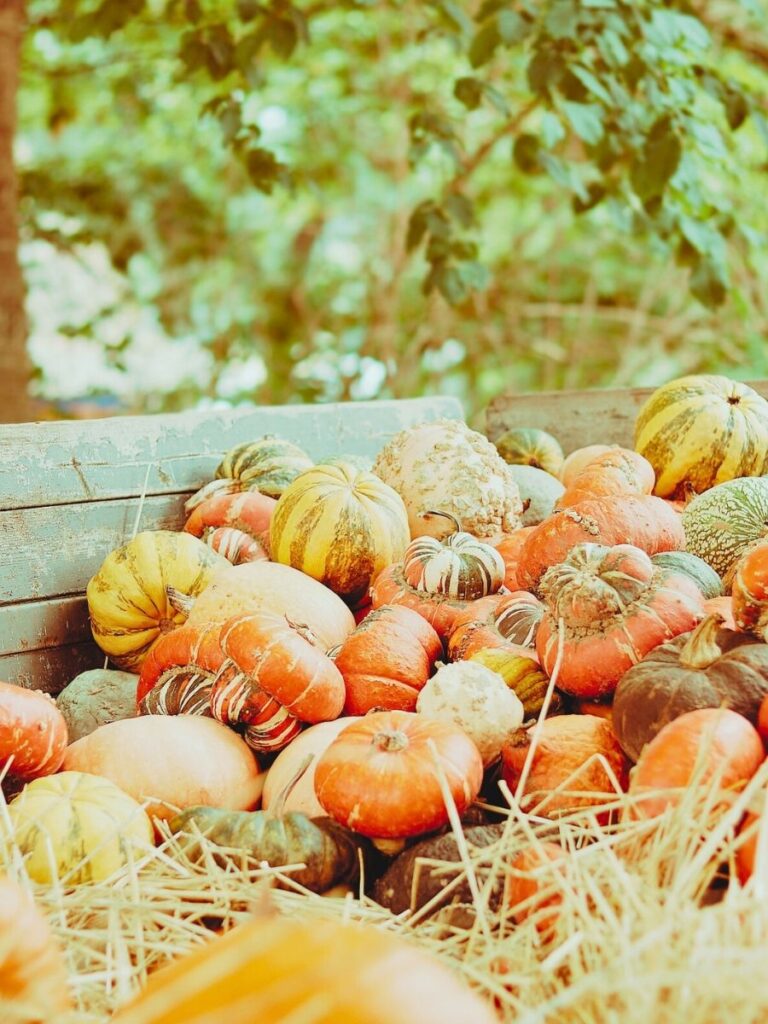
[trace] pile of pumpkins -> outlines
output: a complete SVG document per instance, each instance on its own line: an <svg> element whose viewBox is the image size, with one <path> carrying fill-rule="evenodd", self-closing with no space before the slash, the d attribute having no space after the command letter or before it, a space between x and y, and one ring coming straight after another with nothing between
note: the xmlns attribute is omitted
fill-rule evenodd
<svg viewBox="0 0 768 1024"><path fill-rule="evenodd" d="M8 825L35 882L77 885L107 878L129 860L139 864L159 835L176 836L177 850L194 859L203 833L220 848L223 861L240 851L279 870L279 884L321 892L356 882L362 862L373 898L397 912L433 897L413 887L414 852L435 856L459 819L480 845L499 837L492 818L475 806L515 800L523 811L551 817L608 803L618 788L640 796L633 813L656 816L676 801L706 755L705 777L718 773L723 789L741 789L764 762L768 725L768 426L768 403L747 386L721 376L688 376L659 387L638 413L634 451L605 443L564 454L556 438L540 429L515 428L492 442L456 420L407 428L386 444L370 467L351 457L316 463L286 439L267 437L237 446L189 502L183 531L144 531L108 556L86 590L92 630L113 668L82 674L54 700L8 683L0 685L0 757L9 794ZM738 867L742 883L753 871L757 825L752 814Z"/></svg>

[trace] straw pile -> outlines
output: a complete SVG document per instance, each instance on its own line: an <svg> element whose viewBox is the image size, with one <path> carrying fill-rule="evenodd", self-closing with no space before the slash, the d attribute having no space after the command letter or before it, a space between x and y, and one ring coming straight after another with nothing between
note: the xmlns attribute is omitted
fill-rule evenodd
<svg viewBox="0 0 768 1024"><path fill-rule="evenodd" d="M273 889L276 872L235 853L225 867L215 861L210 843L201 861L192 861L169 833L158 848L105 883L68 888L35 886L26 879L22 858L12 844L0 845L0 868L30 886L65 948L78 1010L66 1024L101 1024L156 968L247 916L266 891L280 912L296 916L341 916L399 932L449 963L498 1005L501 1020L558 1024L639 1024L672 1022L745 1024L768 1018L768 990L762 981L768 937L768 835L760 835L756 876L744 888L734 879L734 853L745 837L736 831L746 806L760 809L765 801L768 763L725 811L715 785L689 788L662 821L633 820L625 812L618 823L606 827L597 823L600 811L627 809L632 799L622 794L604 807L554 822L518 811L511 797L502 839L487 849L471 848L458 836L462 857L462 877L474 894L472 910L460 922L445 909L430 915L429 908L395 917L364 897L323 898L293 885L295 892ZM537 874L540 898L553 897L518 926L509 912L489 909L489 893L503 880L508 862L517 850L555 838L570 853L565 861L547 863ZM440 869L456 873L455 863Z"/></svg>

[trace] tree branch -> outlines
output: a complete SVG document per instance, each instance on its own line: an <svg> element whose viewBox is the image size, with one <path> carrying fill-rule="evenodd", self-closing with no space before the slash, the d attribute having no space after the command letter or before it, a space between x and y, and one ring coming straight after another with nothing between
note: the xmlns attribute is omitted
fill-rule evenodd
<svg viewBox="0 0 768 1024"><path fill-rule="evenodd" d="M470 155L464 161L461 170L454 178L450 186L450 191L455 192L459 191L476 169L486 158L501 139L516 132L521 126L531 112L538 106L539 100L534 99L524 106L513 119L505 123Z"/></svg>

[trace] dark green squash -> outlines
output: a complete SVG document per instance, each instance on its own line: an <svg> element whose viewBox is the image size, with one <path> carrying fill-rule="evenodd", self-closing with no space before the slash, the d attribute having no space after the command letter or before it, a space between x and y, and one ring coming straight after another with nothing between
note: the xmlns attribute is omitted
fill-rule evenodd
<svg viewBox="0 0 768 1024"><path fill-rule="evenodd" d="M723 596L724 592L722 580L716 571L706 562L698 556L686 551L666 551L651 556L651 561L656 565L690 577L699 588L705 599L710 599Z"/></svg>
<svg viewBox="0 0 768 1024"><path fill-rule="evenodd" d="M726 706L756 723L760 703L768 693L768 645L750 636L722 628L716 616L709 616L700 623L695 630L657 647L623 675L615 692L612 715L614 731L624 751L633 761L637 760L644 746L668 723L684 713L700 708Z"/></svg>

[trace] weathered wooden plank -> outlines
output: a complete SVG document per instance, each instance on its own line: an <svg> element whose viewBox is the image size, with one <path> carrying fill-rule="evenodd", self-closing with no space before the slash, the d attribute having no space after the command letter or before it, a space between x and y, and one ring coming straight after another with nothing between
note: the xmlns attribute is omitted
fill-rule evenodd
<svg viewBox="0 0 768 1024"><path fill-rule="evenodd" d="M18 604L0 605L0 656L71 644L91 641L87 604L84 594L41 601L29 601Z"/></svg>
<svg viewBox="0 0 768 1024"><path fill-rule="evenodd" d="M129 540L133 533L140 499L126 499L24 509L0 512L0 604L81 593L108 553ZM183 506L184 494L149 497L143 503L139 529L178 529L184 522Z"/></svg>
<svg viewBox="0 0 768 1024"><path fill-rule="evenodd" d="M52 694L56 694L79 673L90 669L102 667L104 663L104 653L93 643L83 643L50 648L40 651L34 651L0 656L0 680L29 688L39 689Z"/></svg>
<svg viewBox="0 0 768 1024"><path fill-rule="evenodd" d="M211 476L222 455L236 444L271 432L302 445L314 459L343 454L373 456L394 433L416 423L442 417L462 418L460 401L450 397L430 397L418 399L198 411L153 416L119 417L96 420L7 425L0 427L0 510L125 497L145 493L152 495L193 490Z"/></svg>
<svg viewBox="0 0 768 1024"><path fill-rule="evenodd" d="M629 447L633 445L634 423L640 407L653 389L649 388L628 388L522 394L503 393L492 400L485 412L485 431L491 440L497 439L505 430L521 426L535 427L549 431L559 440L566 454L582 446L597 443L618 444ZM748 384L768 399L768 380L748 381Z"/></svg>

